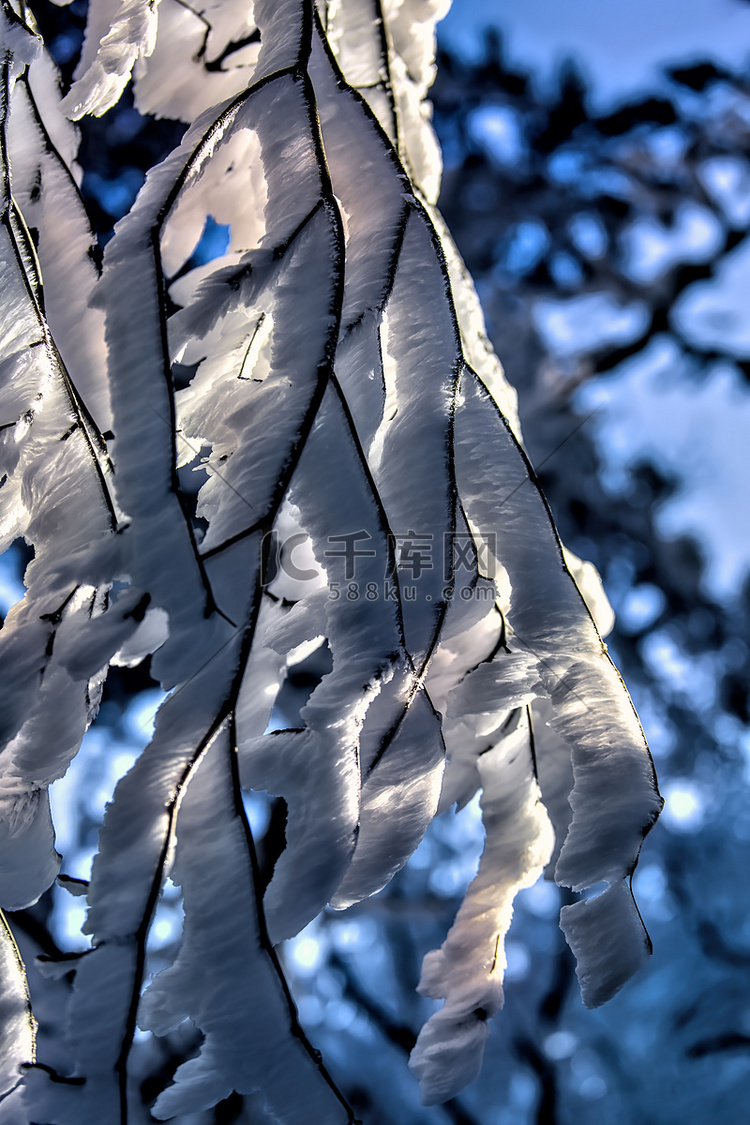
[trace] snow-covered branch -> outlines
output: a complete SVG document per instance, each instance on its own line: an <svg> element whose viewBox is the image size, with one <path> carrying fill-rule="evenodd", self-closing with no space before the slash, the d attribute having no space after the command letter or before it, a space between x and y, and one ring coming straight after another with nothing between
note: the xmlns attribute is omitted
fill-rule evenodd
<svg viewBox="0 0 750 1125"><path fill-rule="evenodd" d="M129 1063L137 1027L163 1036L189 1018L204 1035L198 1054L180 1067L152 1109L160 1120L209 1108L233 1092L259 1096L274 1121L346 1122L354 1116L301 1029L274 948L330 905L341 910L381 889L412 855L437 811L480 790L488 840L478 875L443 947L426 958L420 990L447 1002L420 1034L412 1059L426 1103L450 1097L479 1072L489 1017L502 1005L503 945L516 891L537 879L558 840L557 880L578 891L606 882L604 894L567 908L563 926L577 955L585 1003L605 1001L642 962L649 945L628 887L641 844L661 807L652 763L637 717L570 569L520 436L512 393L487 342L476 295L438 214L439 154L424 105L442 2L256 0L256 4L93 1L77 81L62 102L30 14L4 0L2 94L2 524L5 544L21 536L35 548L25 595L0 632L3 677L2 902L12 910L35 900L58 874L46 789L66 769L95 710L107 664L151 658L151 672L167 691L150 744L118 785L106 813L87 894L90 950L64 966L75 973L66 1037L72 1081L52 1082L33 1066L23 1106L62 1123L136 1121ZM181 145L155 169L108 245L98 278L77 185L76 135L64 117L108 110L133 70L136 105L189 124ZM242 790L266 791L287 802L286 846L262 899ZM167 877L182 888L186 920L175 963L147 982L147 936ZM283 682L304 657L324 647L332 661L292 727L270 722ZM33 1063L28 1017L6 1053L5 1080L15 1096L16 1060ZM225 253L199 265L195 256L211 223L228 229ZM16 1012L24 986L14 970L4 992ZM191 467L202 479L195 503L183 482Z"/></svg>

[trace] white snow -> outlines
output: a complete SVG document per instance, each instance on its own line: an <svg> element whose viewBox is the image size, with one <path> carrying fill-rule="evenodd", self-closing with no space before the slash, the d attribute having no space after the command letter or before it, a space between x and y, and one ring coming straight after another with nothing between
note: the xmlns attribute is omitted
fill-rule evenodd
<svg viewBox="0 0 750 1125"><path fill-rule="evenodd" d="M591 422L606 472L605 482L615 494L628 490L628 473L637 463L648 462L679 481L675 493L662 503L657 513L657 527L669 539L689 534L698 540L708 561L704 579L707 590L716 597L729 598L750 567L750 499L744 486L747 470L747 435L750 431L750 395L738 370L727 361L713 363L699 380L691 371L690 364L671 337L659 336L639 355L621 364L614 373L591 381L577 395L577 408L583 413L597 410Z"/></svg>
<svg viewBox="0 0 750 1125"><path fill-rule="evenodd" d="M730 225L735 228L744 229L750 222L750 163L743 157L733 154L714 156L704 161L699 168L699 178L708 195L719 208Z"/></svg>
<svg viewBox="0 0 750 1125"><path fill-rule="evenodd" d="M511 106L484 104L477 107L470 112L467 119L467 130L472 140L483 148L487 155L501 166L512 165L519 161L524 151L524 141L522 127L518 114Z"/></svg>
<svg viewBox="0 0 750 1125"><path fill-rule="evenodd" d="M673 326L692 345L704 350L717 350L742 358L750 357L750 318L748 314L747 292L750 281L750 242L743 241L720 261L714 277L708 280L695 282L685 290L673 307L671 317Z"/></svg>
<svg viewBox="0 0 750 1125"><path fill-rule="evenodd" d="M640 216L623 231L621 243L624 258L623 267L626 273L640 285L654 284L665 272L682 262L701 263L709 261L721 246L724 239L723 225L711 210L692 201L685 201L676 208L673 224L668 227L652 216Z"/></svg>
<svg viewBox="0 0 750 1125"><path fill-rule="evenodd" d="M666 597L662 590L649 583L644 583L629 589L622 602L617 609L617 619L621 627L628 631L639 632L648 628L654 623L666 606Z"/></svg>
<svg viewBox="0 0 750 1125"><path fill-rule="evenodd" d="M702 826L706 815L703 789L689 780L684 779L670 783L664 788L665 806L663 814L664 821L671 830L682 833L695 831Z"/></svg>
<svg viewBox="0 0 750 1125"><path fill-rule="evenodd" d="M535 325L546 347L557 356L566 357L595 350L606 345L625 345L635 341L644 333L648 323L648 311L644 303L636 301L626 305L618 305L611 295L605 292L595 292L565 299L540 298L532 308Z"/></svg>

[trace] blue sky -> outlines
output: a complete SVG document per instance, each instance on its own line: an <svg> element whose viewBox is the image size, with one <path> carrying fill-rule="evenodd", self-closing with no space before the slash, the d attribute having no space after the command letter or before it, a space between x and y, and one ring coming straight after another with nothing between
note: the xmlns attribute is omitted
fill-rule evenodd
<svg viewBox="0 0 750 1125"><path fill-rule="evenodd" d="M557 64L574 55L591 85L592 109L602 111L643 87L657 87L663 63L681 64L710 56L739 68L750 56L750 4L737 0L553 0L457 0L441 26L441 33L468 55L474 55L480 50L482 29L489 23L502 28L508 60L533 70L541 86L553 79Z"/></svg>

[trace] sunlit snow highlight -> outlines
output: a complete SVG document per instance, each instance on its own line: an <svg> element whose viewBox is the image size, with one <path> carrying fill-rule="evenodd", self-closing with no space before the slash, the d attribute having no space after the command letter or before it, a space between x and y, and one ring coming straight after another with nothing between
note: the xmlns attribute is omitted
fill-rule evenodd
<svg viewBox="0 0 750 1125"><path fill-rule="evenodd" d="M295 938L287 942L286 953L297 971L306 975L314 973L320 966L323 960L325 952L321 941L310 933L309 927Z"/></svg>
<svg viewBox="0 0 750 1125"><path fill-rule="evenodd" d="M489 157L501 165L512 165L520 159L524 150L524 138L518 115L510 106L485 104L474 109L469 115L467 121L467 129L472 140L483 148Z"/></svg>
<svg viewBox="0 0 750 1125"><path fill-rule="evenodd" d="M157 918L152 927L151 936L158 945L164 945L176 940L179 935L181 927L181 917L176 911L170 910L164 912Z"/></svg>
<svg viewBox="0 0 750 1125"><path fill-rule="evenodd" d="M665 807L662 815L666 825L676 831L691 832L701 827L705 818L705 806L703 797L699 788L694 784L688 781L677 781L668 784L664 787Z"/></svg>

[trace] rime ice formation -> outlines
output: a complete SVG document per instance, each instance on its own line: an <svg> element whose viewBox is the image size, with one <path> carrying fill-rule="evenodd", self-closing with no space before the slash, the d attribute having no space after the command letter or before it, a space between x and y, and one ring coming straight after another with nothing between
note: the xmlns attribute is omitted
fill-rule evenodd
<svg viewBox="0 0 750 1125"><path fill-rule="evenodd" d="M127 1119L129 1054L138 1025L162 1035L189 1017L205 1036L198 1055L181 1065L153 1108L160 1119L210 1108L234 1091L259 1095L274 1121L346 1122L353 1116L299 1027L273 945L300 931L328 902L340 910L383 887L415 850L437 811L480 790L487 835L480 867L443 947L427 955L419 990L446 1003L424 1027L411 1060L427 1103L450 1098L479 1072L489 1017L502 1006L503 944L516 892L533 881L555 853L557 881L578 890L606 881L603 895L567 908L562 925L577 956L585 1003L602 1003L640 965L649 946L628 887L641 842L662 805L640 725L571 570L594 608L608 611L595 573L564 553L520 438L514 396L488 343L474 289L435 209L441 164L424 98L433 75L434 23L447 9L443 0L265 0L188 5L94 0L77 81L61 105L40 40L5 0L2 120L2 522L5 544L22 535L35 548L25 595L2 628L2 904L14 909L38 898L59 870L46 790L65 770L94 714L107 665L152 653L151 671L167 692L150 744L118 785L105 816L87 895L92 950L64 965L76 973L66 1033L75 1082L30 1081L33 1114L53 1114L58 1125ZM131 211L117 226L98 279L76 186L76 138L62 114L104 113L130 79L140 108L189 122L183 142L149 176ZM253 845L242 804L243 786L285 798L286 847L261 903ZM146 937L166 877L183 887L185 922L180 955L143 990ZM13 1015L3 1041L4 1081L13 1090L34 1047L21 970L6 942L2 1003ZM270 710L290 668L325 643L332 661L292 728L269 731ZM198 267L192 259L209 219L230 228L225 255ZM181 487L179 472L191 466L204 475L194 508Z"/></svg>

